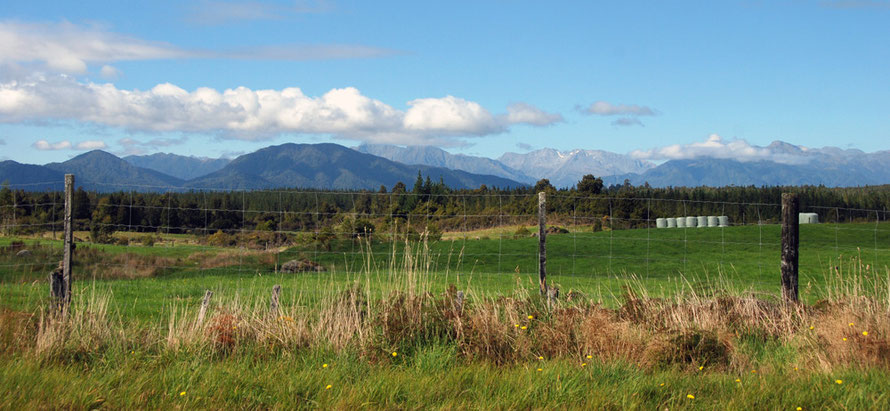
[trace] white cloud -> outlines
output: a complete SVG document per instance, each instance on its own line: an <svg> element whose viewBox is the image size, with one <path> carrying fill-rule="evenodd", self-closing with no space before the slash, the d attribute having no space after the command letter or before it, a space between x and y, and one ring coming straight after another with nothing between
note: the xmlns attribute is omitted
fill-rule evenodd
<svg viewBox="0 0 890 411"><path fill-rule="evenodd" d="M84 141L79 143L75 145L75 150L98 150L107 148L107 144L103 141L97 140L90 140Z"/></svg>
<svg viewBox="0 0 890 411"><path fill-rule="evenodd" d="M69 22L53 23L28 23L5 20L0 22L0 65L12 66L18 63L37 63L52 71L71 74L86 74L89 65L102 64L118 61L190 58L258 59L267 60L289 60L293 61L382 57L400 53L394 50L360 45L294 45L268 46L226 51L191 49L183 49L169 43L144 40L108 31L100 27L84 27ZM119 74L113 67L105 65L100 72L104 77L108 74Z"/></svg>
<svg viewBox="0 0 890 411"><path fill-rule="evenodd" d="M120 77L121 73L118 69L112 66L108 65L103 65L100 70L100 74L103 78L111 80L116 79Z"/></svg>
<svg viewBox="0 0 890 411"><path fill-rule="evenodd" d="M74 144L67 140L60 141L55 143L51 143L46 140L42 139L35 142L32 146L38 150L45 151L54 151L71 149L84 151L89 150L94 150L107 148L107 145L103 141L97 140L90 140L84 141Z"/></svg>
<svg viewBox="0 0 890 411"><path fill-rule="evenodd" d="M536 107L526 103L514 103L507 107L507 121L512 124L525 124L539 126L547 126L564 121L562 115L553 113L548 113Z"/></svg>
<svg viewBox="0 0 890 411"><path fill-rule="evenodd" d="M50 151L70 149L72 146L71 142L67 140L55 143L50 143L46 140L37 140L32 146L38 150L46 151Z"/></svg>
<svg viewBox="0 0 890 411"><path fill-rule="evenodd" d="M716 134L711 134L705 141L686 144L678 144L665 146L648 150L636 150L630 153L631 157L644 160L671 160L704 158L727 159L745 162L756 161L771 161L786 164L802 164L810 161L808 149L804 147L778 142L765 147L750 144L745 139L726 140Z"/></svg>
<svg viewBox="0 0 890 411"><path fill-rule="evenodd" d="M416 99L408 102L408 109L404 111L363 95L356 88L333 89L318 97L306 96L298 87L278 90L253 90L243 87L221 91L205 88L188 91L169 83L160 84L149 90L120 90L113 85L79 81L64 75L50 76L33 76L29 79L0 83L0 123L16 123L36 121L74 121L141 132L175 132L217 134L223 137L245 140L262 140L286 133L329 134L339 138L378 143L449 145L461 143L456 138L464 136L480 136L504 132L513 124L544 124L529 116L494 115L477 103L452 96ZM526 112L542 111L525 104Z"/></svg>
<svg viewBox="0 0 890 411"><path fill-rule="evenodd" d="M624 116L653 116L657 114L655 110L649 107L632 104L628 105L622 104L614 104L603 101L596 101L583 111L591 115L611 116L619 115Z"/></svg>

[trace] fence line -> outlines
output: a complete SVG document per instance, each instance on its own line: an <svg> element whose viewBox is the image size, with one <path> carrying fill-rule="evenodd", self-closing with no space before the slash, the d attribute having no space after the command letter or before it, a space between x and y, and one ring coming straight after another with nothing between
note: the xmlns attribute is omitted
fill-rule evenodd
<svg viewBox="0 0 890 411"><path fill-rule="evenodd" d="M81 219L80 227L108 233L117 245L81 244L82 248L108 254L108 260L98 261L92 269L128 270L139 264L153 264L160 270L245 273L277 272L285 262L306 259L334 270L360 271L371 259L383 267L415 255L419 251L404 243L426 239L428 257L437 258L436 270L491 277L534 276L535 246L522 228L532 227L537 215L505 201L534 202L534 194L471 193L434 194L279 190L258 190L259 194L277 194L268 202L248 198L249 190L228 190L223 193L196 191L178 194L196 196L200 201L188 205L174 204L175 194L156 194L163 203L137 204L132 190L118 194L126 204L91 203L91 219L114 215L112 221ZM548 283L567 281L576 288L615 278L663 279L667 275L692 274L711 275L714 271L735 272L733 276L755 285L778 285L779 221L763 217L765 212L776 216L780 203L596 196L556 193L547 196L570 206L549 216L548 229L567 229L566 234L549 233ZM802 234L802 253L816 253L817 263L827 265L832 261L855 254L877 269L890 263L890 227L887 210L806 205L800 211L818 211L825 219L817 235ZM0 204L0 217L12 217L16 222L0 221L0 232L33 243L50 228L55 230L61 222L56 212L64 203L52 201L23 204ZM656 220L675 210L687 216L702 210L719 210L722 216L735 207L739 219L719 228L656 228ZM19 261L0 255L0 272L52 267L58 259L57 242L50 242L42 261ZM448 199L445 213L398 211L403 200L425 198L418 207L435 203L434 199ZM147 261L140 236L168 248L167 260ZM222 268L200 261L200 253L228 253L238 261ZM444 240L434 241L431 226L447 227ZM353 224L368 219L374 232L379 224L383 231L370 233ZM212 195L240 195L229 207ZM264 253L274 256L274 267L254 261ZM360 197L371 197L370 211L360 211ZM814 277L818 268L809 260L803 275ZM224 244L214 242L217 234L233 236ZM34 222L38 213L50 214L48 222ZM232 219L226 228L218 226L223 217ZM181 219L183 213L196 213L187 223ZM374 211L385 199L387 212ZM288 220L294 223L293 229L282 228ZM198 266L186 264L195 255ZM336 208L325 210L324 203Z"/></svg>

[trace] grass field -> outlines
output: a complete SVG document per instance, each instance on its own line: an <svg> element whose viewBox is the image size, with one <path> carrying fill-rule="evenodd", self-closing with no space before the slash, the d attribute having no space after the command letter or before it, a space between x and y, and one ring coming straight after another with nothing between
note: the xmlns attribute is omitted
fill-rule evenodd
<svg viewBox="0 0 890 411"><path fill-rule="evenodd" d="M76 273L76 287L106 289L114 295L113 309L129 318L154 318L174 304L194 305L208 288L221 296L245 298L266 295L274 284L283 285L283 299L310 303L361 280L382 293L390 288L393 272L410 270L422 273L430 290L442 292L450 283L484 296L509 293L518 287L537 288L537 238L488 237L474 233L424 245L397 243L339 240L333 242L330 251L316 245L297 246L269 252L197 245L188 235L165 235L162 243L153 247L80 244L80 249L100 252L86 272ZM625 230L548 235L548 281L559 286L563 292L579 291L600 302L614 307L628 282L638 283L655 296L670 295L676 288L689 286L706 294L718 279L730 288L775 293L779 289L779 226L772 225L698 229ZM824 297L822 285L839 263L855 258L871 272L880 271L890 264L890 224L851 224L839 225L801 225L800 284L803 298L812 302ZM0 305L16 309L33 309L44 302L47 295L46 276L59 259L61 243L56 241L40 240L48 250L25 259L0 254ZM306 257L329 268L325 273L282 274L274 272L283 262ZM158 267L145 275L119 280L102 273L132 269L137 262ZM0 248L13 240L0 237ZM22 239L31 245L38 240ZM142 261L145 256L160 259Z"/></svg>
<svg viewBox="0 0 890 411"><path fill-rule="evenodd" d="M75 301L69 316L59 317L50 313L46 276L60 256L60 243L44 238L0 239L0 409L191 408L404 408L751 409L884 409L890 407L886 382L890 374L890 229L889 225L850 224L801 226L801 290L805 306L785 306L778 301L778 226L747 226L718 229L634 230L560 234L548 236L548 278L564 295L553 307L537 296L537 239L477 233L446 236L447 240L416 244L338 240L327 250L314 245L265 250L202 246L190 236L163 236L154 247L78 244ZM322 273L281 274L274 271L286 260L308 258L330 269ZM269 314L269 294L274 284L283 285L280 311ZM206 320L199 320L200 299L208 289L215 292ZM22 240L32 255L17 258L11 243Z"/></svg>

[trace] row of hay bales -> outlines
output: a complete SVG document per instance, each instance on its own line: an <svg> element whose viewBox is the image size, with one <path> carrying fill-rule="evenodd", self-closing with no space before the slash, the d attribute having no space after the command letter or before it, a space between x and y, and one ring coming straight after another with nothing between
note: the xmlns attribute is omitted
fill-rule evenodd
<svg viewBox="0 0 890 411"><path fill-rule="evenodd" d="M665 218L656 218L656 228L688 228L723 227L729 227L729 216L685 216L687 217Z"/></svg>

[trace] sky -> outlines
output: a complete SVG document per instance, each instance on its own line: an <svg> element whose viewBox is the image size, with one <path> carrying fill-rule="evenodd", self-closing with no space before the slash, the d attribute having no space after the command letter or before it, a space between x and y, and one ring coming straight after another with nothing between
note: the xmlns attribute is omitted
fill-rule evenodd
<svg viewBox="0 0 890 411"><path fill-rule="evenodd" d="M122 156L160 152L211 157L232 157L275 144L332 142L349 146L367 143L439 146L451 152L496 158L505 152L526 152L539 148L608 150L654 161L701 156L734 157L734 153L761 149L775 139L809 147L833 146L870 152L890 149L890 0L659 1L561 2L490 0L434 2L404 1L151 1L5 2L0 9L0 159L39 164L63 160L97 148Z"/></svg>

